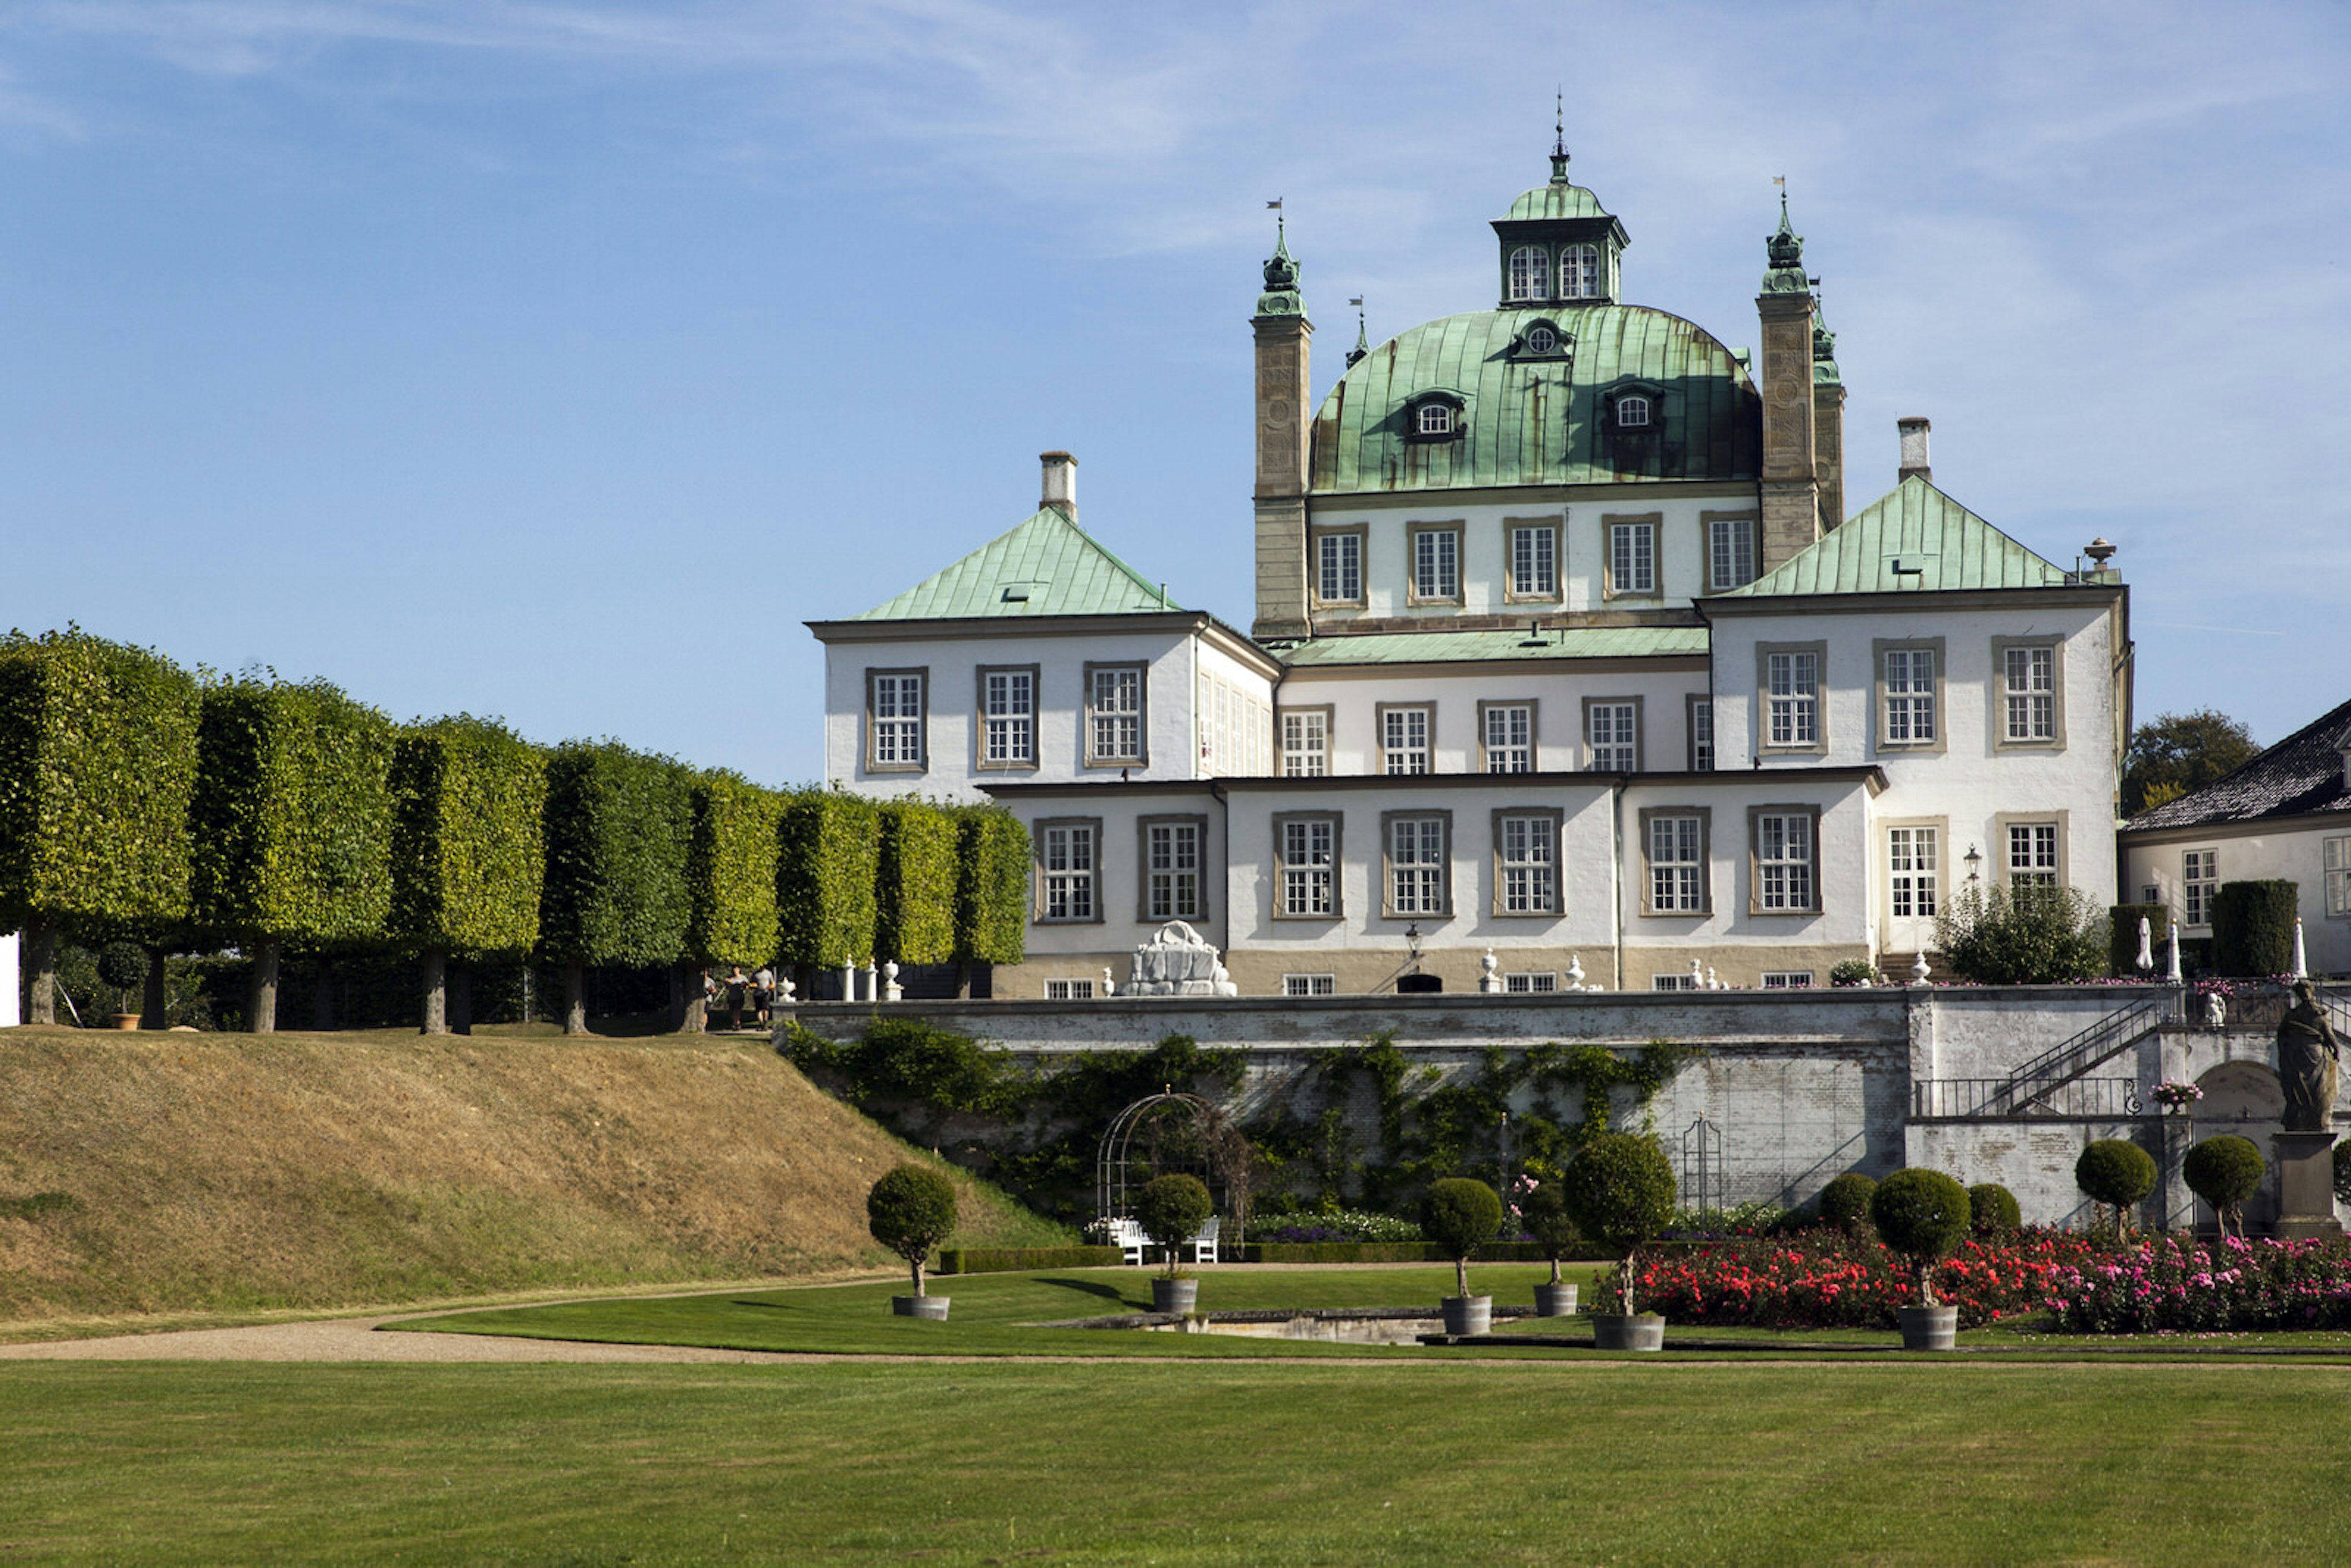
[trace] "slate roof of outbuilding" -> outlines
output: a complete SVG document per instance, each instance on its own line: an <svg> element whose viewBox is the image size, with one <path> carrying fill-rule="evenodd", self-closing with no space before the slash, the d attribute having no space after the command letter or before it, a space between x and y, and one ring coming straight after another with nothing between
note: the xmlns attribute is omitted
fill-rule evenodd
<svg viewBox="0 0 2351 1568"><path fill-rule="evenodd" d="M2343 748L2351 745L2351 703L2346 703L2267 749L2245 765L2197 790L2128 820L2126 831L2183 828L2351 810L2351 790L2345 788Z"/></svg>
<svg viewBox="0 0 2351 1568"><path fill-rule="evenodd" d="M1763 577L1712 599L1737 599L1802 595L1913 592L2057 586L2068 581L2068 572L2025 547L1922 478L1905 477L1896 488ZM1896 562L1918 569L1915 575L1896 573Z"/></svg>
<svg viewBox="0 0 2351 1568"><path fill-rule="evenodd" d="M1117 557L1058 508L1049 507L896 597L850 620L860 622L1155 613L1181 608L1162 597L1162 590ZM1021 591L1025 597L1007 598L1007 590Z"/></svg>

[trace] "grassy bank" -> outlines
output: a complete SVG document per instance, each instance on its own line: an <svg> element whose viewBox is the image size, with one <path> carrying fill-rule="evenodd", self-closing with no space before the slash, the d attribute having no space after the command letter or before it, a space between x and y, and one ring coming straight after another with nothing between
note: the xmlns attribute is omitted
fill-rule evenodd
<svg viewBox="0 0 2351 1568"><path fill-rule="evenodd" d="M690 1037L577 1040L521 1030L430 1040L395 1031L254 1036L0 1030L0 1322L78 1315L241 1312L427 1301L514 1291L731 1280L886 1264L864 1230L863 1193L873 1177L912 1151L805 1081L758 1040ZM1052 1245L1072 1238L959 1174L967 1245Z"/></svg>
<svg viewBox="0 0 2351 1568"><path fill-rule="evenodd" d="M2216 1556L2279 1564L2332 1563L2351 1528L2351 1457L2322 1438L2351 1391L2351 1369L2243 1367L1688 1366L1456 1362L1398 1366L843 1364L747 1367L364 1367L70 1364L1 1367L0 1554L69 1564L261 1561L527 1563L1087 1561L1168 1564L1755 1563L1985 1564L2044 1562L2204 1565Z"/></svg>

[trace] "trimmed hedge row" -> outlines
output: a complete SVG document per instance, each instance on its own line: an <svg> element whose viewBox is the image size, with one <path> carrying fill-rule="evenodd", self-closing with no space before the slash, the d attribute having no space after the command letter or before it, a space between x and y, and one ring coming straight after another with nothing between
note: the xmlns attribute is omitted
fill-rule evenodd
<svg viewBox="0 0 2351 1568"><path fill-rule="evenodd" d="M1018 1271L1040 1269L1117 1266L1123 1262L1123 1252L1116 1246L1071 1246L1056 1248L944 1249L939 1253L935 1274L946 1275Z"/></svg>
<svg viewBox="0 0 2351 1568"><path fill-rule="evenodd" d="M2294 926L2299 893L2294 881L2278 879L2223 883L2211 898L2212 963L2220 974L2233 976L2266 976L2285 974L2291 967Z"/></svg>
<svg viewBox="0 0 2351 1568"><path fill-rule="evenodd" d="M787 806L780 820L777 900L784 934L783 956L789 962L828 968L856 962L874 954L877 919L875 874L880 852L881 813L874 801L839 791L801 794Z"/></svg>
<svg viewBox="0 0 2351 1568"><path fill-rule="evenodd" d="M392 854L392 891L388 934L404 946L475 956L527 954L538 940L544 852L541 824L547 793L546 756L495 722L460 716L413 728L397 738L392 753L391 786L395 803Z"/></svg>
<svg viewBox="0 0 2351 1568"><path fill-rule="evenodd" d="M726 771L702 774L690 789L691 826L686 868L689 906L685 940L687 956L702 963L753 966L769 961L778 952L778 925L775 873L783 798Z"/></svg>

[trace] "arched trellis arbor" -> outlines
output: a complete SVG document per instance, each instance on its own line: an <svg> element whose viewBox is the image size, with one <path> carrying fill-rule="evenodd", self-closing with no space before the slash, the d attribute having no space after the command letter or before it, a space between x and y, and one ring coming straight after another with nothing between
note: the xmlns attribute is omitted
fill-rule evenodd
<svg viewBox="0 0 2351 1568"><path fill-rule="evenodd" d="M1219 1208L1231 1220L1231 1244L1238 1244L1248 1218L1250 1194L1249 1141L1217 1105L1198 1095L1169 1090L1132 1102L1112 1119L1097 1148L1097 1214L1103 1221L1132 1218L1134 1196L1154 1176L1180 1171L1199 1176L1219 1200ZM1169 1156L1157 1133L1163 1124L1177 1120L1196 1143L1197 1153Z"/></svg>

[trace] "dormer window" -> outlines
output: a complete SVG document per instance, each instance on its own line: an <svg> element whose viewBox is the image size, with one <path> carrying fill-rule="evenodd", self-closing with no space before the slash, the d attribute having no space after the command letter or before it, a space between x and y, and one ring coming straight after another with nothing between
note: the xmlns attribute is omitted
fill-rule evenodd
<svg viewBox="0 0 2351 1568"><path fill-rule="evenodd" d="M1464 404L1459 394L1442 390L1423 392L1409 398L1403 412L1402 426L1405 440L1417 443L1458 441L1465 431Z"/></svg>
<svg viewBox="0 0 2351 1568"><path fill-rule="evenodd" d="M1454 410L1445 404L1437 402L1422 403L1417 412L1416 433L1424 437L1450 435L1454 431Z"/></svg>
<svg viewBox="0 0 2351 1568"><path fill-rule="evenodd" d="M1652 424L1653 402L1646 393L1628 393L1619 397L1614 403L1615 423L1620 430L1645 429Z"/></svg>
<svg viewBox="0 0 2351 1568"><path fill-rule="evenodd" d="M1535 355L1548 355L1557 352L1560 340L1555 329L1547 324L1539 323L1528 330L1524 338L1524 348L1528 353Z"/></svg>
<svg viewBox="0 0 2351 1568"><path fill-rule="evenodd" d="M1601 298L1604 293L1604 282L1600 248L1594 244L1562 246L1559 256L1559 297L1563 299Z"/></svg>
<svg viewBox="0 0 2351 1568"><path fill-rule="evenodd" d="M1511 252L1509 262L1510 299L1523 301L1542 300L1549 297L1549 256L1547 250L1540 246L1521 246Z"/></svg>

